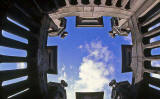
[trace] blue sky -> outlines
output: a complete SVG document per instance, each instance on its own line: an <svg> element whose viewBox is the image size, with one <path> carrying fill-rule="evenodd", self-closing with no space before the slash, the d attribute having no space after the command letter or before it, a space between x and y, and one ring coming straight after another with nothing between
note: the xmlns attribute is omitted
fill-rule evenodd
<svg viewBox="0 0 160 99"><path fill-rule="evenodd" d="M109 36L108 32L111 30L110 17L103 17L104 25L104 27L98 27L100 28L92 27L84 27L86 28L75 27L75 17L67 17L67 24L66 31L68 32L68 36L66 38L62 39L59 37L48 37L48 45L51 46L57 45L58 47L58 75L48 75L48 82L50 81L54 82L58 82L63 79L67 81L69 85L66 89L67 91L67 95L68 99L75 99L75 95L74 93L78 91L105 91L105 99L110 99L110 93L111 89L108 85L109 81L113 79L117 79L115 80L120 81L128 80L131 82L132 76L131 78L132 73L128 73L124 74L121 73L121 44L131 44L131 39L130 35L127 37L118 36L114 39ZM0 54L12 56L26 56L26 51L8 48L0 46ZM3 70L19 69L26 68L26 63L0 63L0 71ZM29 42L27 40L3 31L3 36L8 37L25 43ZM12 80L4 82L3 81L3 85L5 85L22 80L27 79L27 77L23 77L21 78ZM152 64L159 66L159 62L155 62ZM151 42L155 41L157 39L153 39ZM156 51L152 53L154 53L158 52L158 50L154 50ZM157 77L157 75L153 75L153 76ZM24 27L27 31L28 29Z"/></svg>
<svg viewBox="0 0 160 99"><path fill-rule="evenodd" d="M58 64L59 72L58 76L54 75L48 75L49 82L50 81L55 81L59 80L64 79L69 83L69 86L66 88L68 93L67 92L68 99L75 99L74 93L78 91L105 91L105 99L110 99L110 89L108 85L108 83L111 79L115 79L118 81L128 80L131 81L131 73L123 74L121 72L121 44L130 44L131 40L130 36L128 37L117 36L115 39L111 38L108 33L111 30L110 17L103 17L104 23L104 27L84 27L86 28L79 27L75 27L75 17L67 17L67 24L66 31L68 32L68 36L66 38L62 39L59 37L49 37L48 40L48 45L58 45Z"/></svg>

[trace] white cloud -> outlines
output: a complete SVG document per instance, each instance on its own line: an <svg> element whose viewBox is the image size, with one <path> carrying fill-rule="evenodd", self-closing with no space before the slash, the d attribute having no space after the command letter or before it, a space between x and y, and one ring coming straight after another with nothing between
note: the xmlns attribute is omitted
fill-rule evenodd
<svg viewBox="0 0 160 99"><path fill-rule="evenodd" d="M21 62L23 63L17 63L16 69L23 69L27 67L25 63Z"/></svg>
<svg viewBox="0 0 160 99"><path fill-rule="evenodd" d="M60 72L64 72L65 70L66 65L65 67L64 63Z"/></svg>
<svg viewBox="0 0 160 99"><path fill-rule="evenodd" d="M160 61L152 61L151 64L153 66L160 67Z"/></svg>
<svg viewBox="0 0 160 99"><path fill-rule="evenodd" d="M113 73L115 70L113 66L109 66L109 69L110 73Z"/></svg>
<svg viewBox="0 0 160 99"><path fill-rule="evenodd" d="M83 45L80 45L78 48L82 49L83 47Z"/></svg>
<svg viewBox="0 0 160 99"><path fill-rule="evenodd" d="M87 50L88 53L89 54L84 57L83 57L81 65L79 66L79 70L78 77L74 78L76 71L74 73L73 69L74 67L68 69L72 69L70 71L74 74L70 76L66 73L64 69L64 71L58 79L65 78L69 85L66 89L67 89L67 98L70 99L75 99L75 92L84 92L91 91L89 92L100 91L105 91L105 99L110 99L110 93L111 89L108 85L108 84L111 79L112 78L109 78L114 76L114 67L112 63L113 57L113 55L111 51L109 51L107 46L103 46L101 42L92 42L89 44L87 44L83 46L84 50ZM64 68L65 70L65 67Z"/></svg>
<svg viewBox="0 0 160 99"><path fill-rule="evenodd" d="M63 65L60 71L60 76L58 78L59 81L63 80L67 81L67 75L65 71L65 67L67 66Z"/></svg>
<svg viewBox="0 0 160 99"><path fill-rule="evenodd" d="M87 44L85 45L85 49L87 49L89 53L90 54L86 57L89 59L91 58L95 61L99 61L100 60L104 62L107 62L114 57L112 55L111 52L112 51L109 51L107 46L102 46L101 42L99 41L97 42L91 42L90 46L89 44Z"/></svg>
<svg viewBox="0 0 160 99"><path fill-rule="evenodd" d="M73 66L71 64L70 67L71 71L73 68Z"/></svg>
<svg viewBox="0 0 160 99"><path fill-rule="evenodd" d="M111 74L109 70L111 69L112 73L114 72L113 68L110 64L109 66L109 62L112 58L113 57L111 53L106 46L102 46L101 42L93 42L89 45L90 44L86 44L85 48L88 50L89 54L88 56L83 57L83 59L79 69L79 81L78 79L75 83L75 90L80 91L101 91L105 88L103 87L108 84L110 79L106 77Z"/></svg>
<svg viewBox="0 0 160 99"><path fill-rule="evenodd" d="M80 91L84 91L82 92L89 91L101 91L105 88L103 87L109 83L109 78L108 80L106 76L110 75L109 74L109 73L108 69L105 68L105 64L102 62L96 62L92 60L85 58L84 57L83 62L80 67L79 77L80 79L76 81L75 86L75 90Z"/></svg>
<svg viewBox="0 0 160 99"><path fill-rule="evenodd" d="M155 38L151 38L153 39L150 39L150 43L157 41Z"/></svg>
<svg viewBox="0 0 160 99"><path fill-rule="evenodd" d="M150 76L157 78L159 78L160 80L160 75L158 74L153 74Z"/></svg>
<svg viewBox="0 0 160 99"><path fill-rule="evenodd" d="M160 61L153 61L152 60L151 65L156 67L160 67ZM151 74L152 77L159 78L160 80L160 75L158 74Z"/></svg>

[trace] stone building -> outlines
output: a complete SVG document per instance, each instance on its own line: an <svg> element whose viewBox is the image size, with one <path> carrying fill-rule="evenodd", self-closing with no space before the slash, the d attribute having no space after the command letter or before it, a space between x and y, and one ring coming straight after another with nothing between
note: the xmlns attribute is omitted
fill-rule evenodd
<svg viewBox="0 0 160 99"><path fill-rule="evenodd" d="M99 27L103 26L102 20L102 16L112 16L112 31L110 31L110 35L113 37L117 35L123 36L128 35L130 32L132 36L132 41L133 45L125 46L122 47L123 58L123 62L122 66L123 72L133 72L132 81L132 90L134 94L134 99L160 99L160 91L148 85L160 87L160 79L152 77L151 74L160 74L160 67L152 66L151 62L155 60L160 60L160 55L152 55L151 52L154 49L160 47L160 41L150 42L151 39L160 35L160 26L156 25L160 23L160 0L0 0L0 46L3 46L27 51L27 57L9 56L4 55L0 55L0 63L27 62L27 69L20 69L14 70L0 71L0 99L52 99L49 94L50 93L49 89L51 86L47 83L46 76L47 72L56 74L56 54L57 50L56 47L46 47L47 41L47 36L59 36L63 38L68 35L65 29L66 25L66 21L64 17L71 16L76 16L77 27ZM5 38L2 34L2 29L13 34L28 39L28 44L8 38ZM25 76L28 75L28 79L17 83L9 84L11 85L2 86L2 82L5 81L16 78ZM26 29L21 27L8 20L8 18L13 20L28 28ZM16 93L20 93L16 95Z"/></svg>

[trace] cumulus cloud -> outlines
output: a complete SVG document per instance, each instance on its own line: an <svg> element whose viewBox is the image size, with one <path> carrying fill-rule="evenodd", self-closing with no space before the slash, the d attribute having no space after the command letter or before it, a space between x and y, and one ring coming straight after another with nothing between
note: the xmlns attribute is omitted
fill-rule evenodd
<svg viewBox="0 0 160 99"><path fill-rule="evenodd" d="M100 41L98 42L92 42L89 44L81 45L81 47L88 52L88 55L84 56L82 59L81 66L80 64L79 69L78 78L77 76L75 80L74 77L73 77L69 76L68 76L66 72L63 72L60 78L65 78L69 84L68 88L66 88L67 90L67 98L70 99L75 99L75 92L85 92L89 91L90 92L101 91L105 91L105 99L110 99L110 92L111 90L109 86L108 85L109 82L114 75L114 67L112 63L113 63L113 55L111 51L109 50L107 46L103 46L101 42ZM69 70L72 71L73 75L74 76L74 74L73 70ZM74 67L73 67L69 69L74 69ZM61 77L62 76L64 77Z"/></svg>
<svg viewBox="0 0 160 99"><path fill-rule="evenodd" d="M75 90L80 91L100 91L104 89L104 86L108 84L110 79L106 77L108 76L114 72L113 67L113 65L109 64L109 62L112 58L113 57L111 53L106 46L102 46L101 42L92 42L90 45L88 44L85 45L85 47L88 51L89 52L88 56L83 57L83 59L79 69L79 81L78 79L75 83ZM110 70L112 71L109 71Z"/></svg>
<svg viewBox="0 0 160 99"><path fill-rule="evenodd" d="M22 69L26 68L26 64L22 62L23 63L17 63L16 69Z"/></svg>

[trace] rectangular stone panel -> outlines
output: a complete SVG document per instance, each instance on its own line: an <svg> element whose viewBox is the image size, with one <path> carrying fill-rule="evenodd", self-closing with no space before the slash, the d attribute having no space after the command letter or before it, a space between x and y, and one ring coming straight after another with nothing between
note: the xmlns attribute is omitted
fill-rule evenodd
<svg viewBox="0 0 160 99"><path fill-rule="evenodd" d="M58 73L57 66L57 46L49 46L47 47L48 51L49 63L49 68L47 73L52 74L57 74Z"/></svg>
<svg viewBox="0 0 160 99"><path fill-rule="evenodd" d="M76 27L104 27L103 20L103 18L102 17L96 18L86 18L76 17Z"/></svg>
<svg viewBox="0 0 160 99"><path fill-rule="evenodd" d="M104 97L104 92L76 92L76 99L103 99Z"/></svg>
<svg viewBox="0 0 160 99"><path fill-rule="evenodd" d="M132 45L123 45L121 46L122 50L122 73L129 72L133 71L131 69L132 52Z"/></svg>

